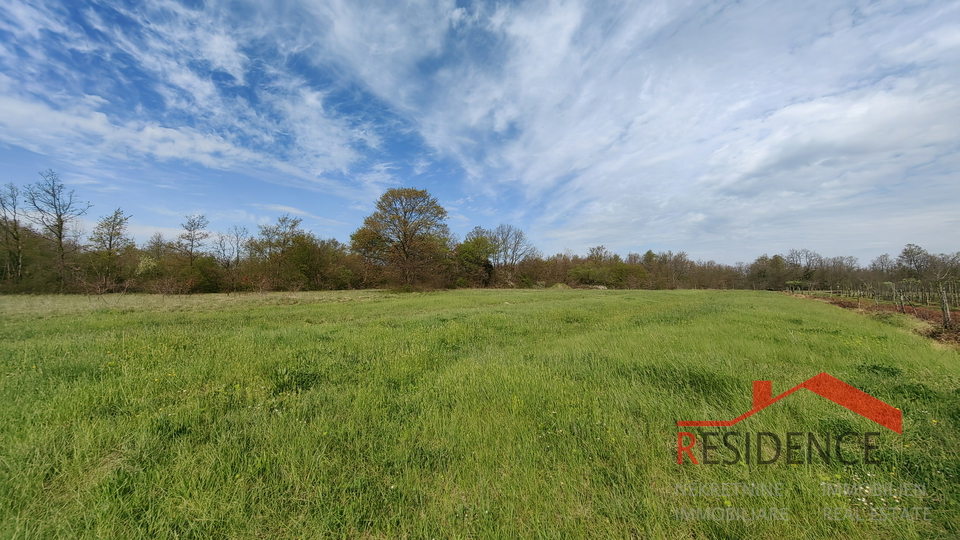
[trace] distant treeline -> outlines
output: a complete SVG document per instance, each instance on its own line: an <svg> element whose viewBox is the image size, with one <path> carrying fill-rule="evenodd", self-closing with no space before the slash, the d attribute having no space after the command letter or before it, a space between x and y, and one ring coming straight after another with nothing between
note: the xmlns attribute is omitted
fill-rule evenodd
<svg viewBox="0 0 960 540"><path fill-rule="evenodd" d="M224 232L209 232L204 215L184 215L183 232L173 239L156 234L139 247L127 233L128 216L120 208L100 218L92 232L79 235L74 225L92 206L65 189L54 171L45 171L38 182L22 189L8 183L0 193L0 293L75 293L148 292L166 294L285 291L391 287L413 289L506 287L541 288L563 284L574 287L652 289L706 288L717 289L830 290L896 302L940 303L944 297L956 306L960 268L960 254L933 254L914 244L907 245L897 256L881 255L863 267L855 257L825 257L806 249L756 258L753 262L730 265L690 259L685 252L630 253L623 257L599 245L582 254L566 253L546 256L532 245L522 230L507 224L489 230L477 227L460 240L448 232L445 210L425 190L389 189L347 244L319 237L301 228L301 219L287 215L253 233L238 225Z"/></svg>

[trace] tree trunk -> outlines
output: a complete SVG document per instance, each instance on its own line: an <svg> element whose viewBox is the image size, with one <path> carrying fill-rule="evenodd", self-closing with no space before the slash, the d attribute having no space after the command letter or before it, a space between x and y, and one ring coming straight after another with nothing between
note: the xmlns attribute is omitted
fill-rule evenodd
<svg viewBox="0 0 960 540"><path fill-rule="evenodd" d="M940 303L942 312L943 320L943 327L948 330L951 326L951 315L947 299L946 289L942 287L940 289Z"/></svg>

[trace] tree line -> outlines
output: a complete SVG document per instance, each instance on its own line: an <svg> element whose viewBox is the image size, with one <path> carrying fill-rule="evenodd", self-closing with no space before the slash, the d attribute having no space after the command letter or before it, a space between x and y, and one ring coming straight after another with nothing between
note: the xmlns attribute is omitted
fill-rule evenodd
<svg viewBox="0 0 960 540"><path fill-rule="evenodd" d="M550 287L560 284L572 287L664 289L692 288L793 290L800 291L826 290L891 302L957 303L960 254L933 254L912 243L895 256L884 253L863 267L855 257L825 257L806 249L792 249L785 254L761 255L752 262L731 265L690 259L685 252L612 253L601 244L582 255L568 252L545 257L519 228L504 223L493 229L476 227L460 239L448 230L446 210L426 191L409 188L389 189L347 244L319 237L303 229L301 219L285 215L253 232L237 225L224 232L211 232L203 214L185 215L181 233L171 239L157 233L140 246L127 233L129 217L121 208L99 218L92 232L83 235L76 224L93 206L66 188L53 170L41 173L41 179L23 188L8 183L0 192L0 293L77 293L146 292L173 294L213 292L286 291L390 287L409 289L469 287Z"/></svg>

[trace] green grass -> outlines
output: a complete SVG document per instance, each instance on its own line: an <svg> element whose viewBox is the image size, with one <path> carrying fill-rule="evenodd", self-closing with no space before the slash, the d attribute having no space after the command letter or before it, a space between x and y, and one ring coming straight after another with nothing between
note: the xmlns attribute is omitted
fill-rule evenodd
<svg viewBox="0 0 960 540"><path fill-rule="evenodd" d="M773 293L698 291L460 291L403 295L376 291L228 296L0 297L0 538L957 538L960 534L958 434L960 430L960 354L909 332L898 314L873 319L821 303ZM895 434L809 392L800 392L736 426L737 431L807 432L880 431L882 465L679 466L676 461L677 420L728 420L751 408L752 380L772 380L775 395L824 370L904 411L904 434ZM788 507L789 521L718 522L677 520L675 507ZM676 482L782 482L784 497L688 497L675 494ZM822 495L821 484L879 482L923 484L928 496L897 501ZM823 507L867 508L874 506L931 507L932 520L832 521L823 519Z"/></svg>

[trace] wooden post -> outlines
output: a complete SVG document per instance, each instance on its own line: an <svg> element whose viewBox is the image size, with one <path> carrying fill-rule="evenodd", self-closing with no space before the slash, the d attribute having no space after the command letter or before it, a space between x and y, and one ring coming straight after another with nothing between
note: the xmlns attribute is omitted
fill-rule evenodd
<svg viewBox="0 0 960 540"><path fill-rule="evenodd" d="M940 301L943 319L943 327L948 330L951 326L951 314L949 308L947 296L945 288L941 284L940 293Z"/></svg>

